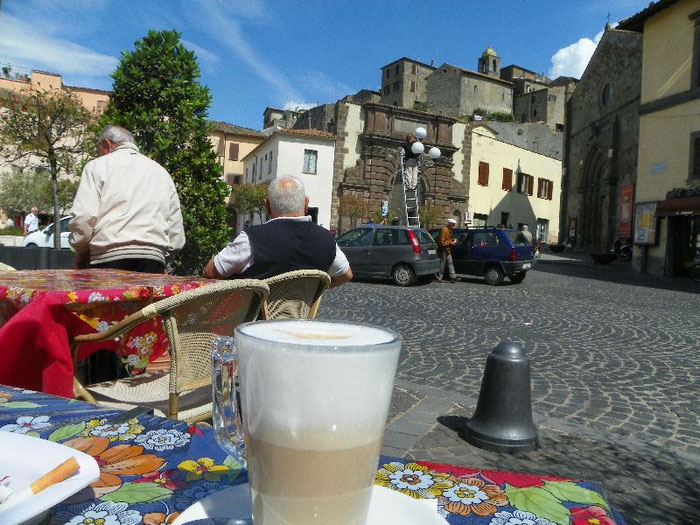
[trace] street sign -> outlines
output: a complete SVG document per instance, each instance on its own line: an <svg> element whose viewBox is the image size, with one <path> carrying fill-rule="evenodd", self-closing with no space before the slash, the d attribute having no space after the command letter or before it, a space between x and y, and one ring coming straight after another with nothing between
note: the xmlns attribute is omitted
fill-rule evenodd
<svg viewBox="0 0 700 525"><path fill-rule="evenodd" d="M388 213L388 200L383 200L381 204L381 214L382 216L386 216Z"/></svg>

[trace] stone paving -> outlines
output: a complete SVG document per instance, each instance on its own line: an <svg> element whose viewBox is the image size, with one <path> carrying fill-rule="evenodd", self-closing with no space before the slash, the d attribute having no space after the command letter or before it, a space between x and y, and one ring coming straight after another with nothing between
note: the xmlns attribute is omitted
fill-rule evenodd
<svg viewBox="0 0 700 525"><path fill-rule="evenodd" d="M700 392L698 388L700 339L700 289L690 280L632 275L628 266L595 266L584 261L565 261L552 257L538 265L521 284L493 287L474 277L454 284L437 283L405 289L378 282L354 282L325 293L318 317L371 323L395 329L405 338L384 443L384 454L456 464L600 480L610 499L630 524L695 523L700 505ZM533 418L539 429L541 448L523 455L506 455L484 451L467 444L460 436L465 421L475 409L487 354L503 339L521 344L532 361Z"/></svg>

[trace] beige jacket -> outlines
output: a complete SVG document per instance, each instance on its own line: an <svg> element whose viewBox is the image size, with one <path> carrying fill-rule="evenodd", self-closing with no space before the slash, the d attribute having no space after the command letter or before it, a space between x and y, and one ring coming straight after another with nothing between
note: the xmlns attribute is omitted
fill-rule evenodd
<svg viewBox="0 0 700 525"><path fill-rule="evenodd" d="M179 199L173 182L167 171L156 162L141 154L135 144L124 143L111 152L87 163L83 170L79 187L70 213L72 217L70 224L70 244L79 254L89 250L91 263L103 263L126 258L146 258L164 262L184 247L185 237Z"/></svg>

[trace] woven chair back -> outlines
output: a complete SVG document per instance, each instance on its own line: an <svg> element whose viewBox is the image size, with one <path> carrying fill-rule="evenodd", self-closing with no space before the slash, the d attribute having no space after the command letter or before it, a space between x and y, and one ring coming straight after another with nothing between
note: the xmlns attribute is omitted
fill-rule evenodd
<svg viewBox="0 0 700 525"><path fill-rule="evenodd" d="M268 293L268 286L261 280L234 280L215 283L181 293L153 304L163 318L165 330L169 341L171 357L170 392L177 394L211 383L211 343L217 336L233 336L234 328L242 323L255 320Z"/></svg>
<svg viewBox="0 0 700 525"><path fill-rule="evenodd" d="M265 279L270 289L269 296L263 306L262 319L282 319L286 318L303 319L313 319L317 312L323 292L330 286L330 277L326 272L315 270L296 270Z"/></svg>

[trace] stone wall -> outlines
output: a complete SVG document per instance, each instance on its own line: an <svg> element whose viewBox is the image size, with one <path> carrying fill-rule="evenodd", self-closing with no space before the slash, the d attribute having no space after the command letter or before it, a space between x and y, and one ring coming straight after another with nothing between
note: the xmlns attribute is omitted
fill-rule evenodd
<svg viewBox="0 0 700 525"><path fill-rule="evenodd" d="M604 34L569 103L569 117L566 130L567 152L565 160L564 194L562 200L562 224L568 224L569 218L577 221L576 248L587 251L607 251L617 236L619 213L619 194L621 185L635 184L639 135L639 118L638 114L641 86L642 34L609 29Z"/></svg>
<svg viewBox="0 0 700 525"><path fill-rule="evenodd" d="M564 134L561 132L553 132L545 123L518 123L496 122L488 121L488 126L498 133L497 139L504 142L557 159L562 160L563 156L563 146Z"/></svg>

